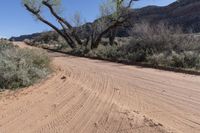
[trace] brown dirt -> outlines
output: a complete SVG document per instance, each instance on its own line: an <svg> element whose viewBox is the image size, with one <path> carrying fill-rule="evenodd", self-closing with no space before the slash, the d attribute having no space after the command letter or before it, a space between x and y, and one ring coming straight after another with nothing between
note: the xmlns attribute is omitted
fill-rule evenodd
<svg viewBox="0 0 200 133"><path fill-rule="evenodd" d="M54 53L49 53L53 58L53 63L56 69L55 73L46 80L34 86L13 92L4 92L0 94L0 133L163 133L167 132L190 133L200 133L200 77L189 75L138 67L118 64L101 61L75 57ZM27 46L21 43L22 48Z"/></svg>

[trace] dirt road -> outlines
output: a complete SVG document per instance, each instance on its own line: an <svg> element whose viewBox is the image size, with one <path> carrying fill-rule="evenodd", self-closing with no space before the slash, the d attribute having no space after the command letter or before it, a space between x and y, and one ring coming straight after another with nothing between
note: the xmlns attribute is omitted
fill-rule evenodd
<svg viewBox="0 0 200 133"><path fill-rule="evenodd" d="M31 87L20 90L16 92L3 92L0 96L0 133L163 133L167 132L188 133L200 133L200 77L189 75L138 67L118 64L63 55L61 54L52 53L49 55L53 56L53 63L55 67L55 73L46 80Z"/></svg>

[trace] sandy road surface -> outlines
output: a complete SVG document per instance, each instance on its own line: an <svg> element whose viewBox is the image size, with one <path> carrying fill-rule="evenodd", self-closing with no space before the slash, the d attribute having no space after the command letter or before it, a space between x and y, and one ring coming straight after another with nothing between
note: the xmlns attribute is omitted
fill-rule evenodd
<svg viewBox="0 0 200 133"><path fill-rule="evenodd" d="M124 65L89 59L73 57L54 53L49 54L53 57L53 63L56 70L54 74L46 80L34 86L14 92L3 92L0 96L0 133L88 133L162 133L169 132L200 133L200 77L157 70Z"/></svg>

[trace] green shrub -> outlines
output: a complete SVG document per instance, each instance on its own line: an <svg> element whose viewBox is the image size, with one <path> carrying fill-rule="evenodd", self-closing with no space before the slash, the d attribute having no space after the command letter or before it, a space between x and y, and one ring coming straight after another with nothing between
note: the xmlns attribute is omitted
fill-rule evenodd
<svg viewBox="0 0 200 133"><path fill-rule="evenodd" d="M4 44L0 45L0 89L15 89L21 87L25 87L31 85L40 79L43 78L49 74L50 70L49 63L50 65L50 60L46 53L44 52L45 51L33 49L35 50L17 48L11 45Z"/></svg>
<svg viewBox="0 0 200 133"><path fill-rule="evenodd" d="M71 54L79 56L84 56L90 51L87 47L81 46L79 47L78 47L74 49L71 51L70 52Z"/></svg>
<svg viewBox="0 0 200 133"><path fill-rule="evenodd" d="M200 69L200 54L196 52L189 51L185 52L180 52L180 53L173 51L171 53L165 54L167 53L154 54L148 57L147 59L149 64L151 64L157 66L163 66L179 68L194 69Z"/></svg>
<svg viewBox="0 0 200 133"><path fill-rule="evenodd" d="M123 50L122 52L119 48L121 47L117 46L102 46L100 47L93 52L94 54L95 52L95 56L103 59L107 59L115 61L119 61L119 60L124 58Z"/></svg>
<svg viewBox="0 0 200 133"><path fill-rule="evenodd" d="M195 68L193 67L198 68L198 64L200 64L200 57L199 53L191 51L187 51L189 52L184 52L184 60L185 66L183 67L190 68Z"/></svg>
<svg viewBox="0 0 200 133"><path fill-rule="evenodd" d="M185 64L184 66L184 55L183 54L179 54L173 51L171 57L171 63L169 65L173 67L182 68L184 68Z"/></svg>
<svg viewBox="0 0 200 133"><path fill-rule="evenodd" d="M150 56L147 57L148 63L153 65L156 66L167 66L167 64L170 64L170 59L163 53L159 53L161 54L154 54Z"/></svg>
<svg viewBox="0 0 200 133"><path fill-rule="evenodd" d="M187 68L194 68L198 69L198 65L200 61L200 57L199 53L190 51L188 51L186 52L179 53L173 52L172 53L172 57L171 55L172 60L170 66L174 67Z"/></svg>

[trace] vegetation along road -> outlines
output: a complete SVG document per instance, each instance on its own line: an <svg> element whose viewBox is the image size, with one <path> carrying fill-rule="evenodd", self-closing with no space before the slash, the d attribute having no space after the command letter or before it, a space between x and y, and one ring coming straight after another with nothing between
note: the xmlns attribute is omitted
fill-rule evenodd
<svg viewBox="0 0 200 133"><path fill-rule="evenodd" d="M96 60L92 60L84 58L80 58L56 53L49 53L53 59L53 64L55 71L48 79L31 87L13 92L9 92L5 91L0 94L0 133L13 133L11 132L25 133L33 132L38 133L144 133L163 133L167 132L188 133L200 133L200 77L196 76L138 67L119 64ZM22 43L17 43L23 47L27 47Z"/></svg>

